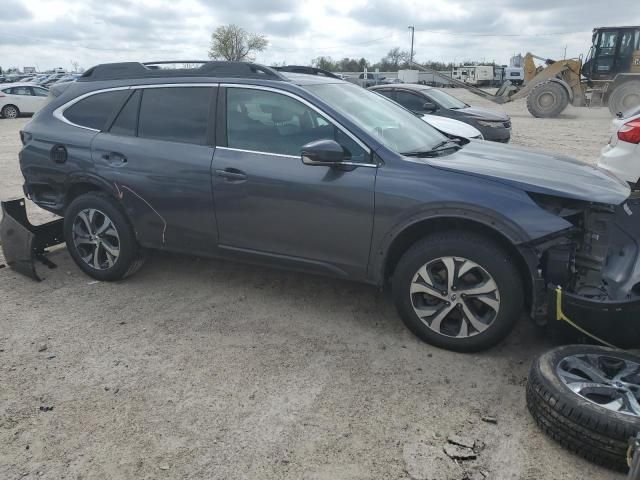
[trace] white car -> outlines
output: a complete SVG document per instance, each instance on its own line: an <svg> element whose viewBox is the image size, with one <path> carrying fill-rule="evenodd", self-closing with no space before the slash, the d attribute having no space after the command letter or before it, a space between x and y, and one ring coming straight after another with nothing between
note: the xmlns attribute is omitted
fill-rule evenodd
<svg viewBox="0 0 640 480"><path fill-rule="evenodd" d="M451 136L461 137L469 139L477 139L484 140L482 133L477 129L471 125L457 120L445 117L427 114L423 114L421 117L425 122L446 135Z"/></svg>
<svg viewBox="0 0 640 480"><path fill-rule="evenodd" d="M17 118L21 113L30 114L35 113L47 103L48 90L39 86L27 83L13 83L9 84L0 84L0 116L6 118Z"/></svg>
<svg viewBox="0 0 640 480"><path fill-rule="evenodd" d="M598 166L610 171L623 180L631 184L640 187L640 108L627 112L622 118L615 118L612 122L611 130L612 134L608 145L604 147L598 162Z"/></svg>

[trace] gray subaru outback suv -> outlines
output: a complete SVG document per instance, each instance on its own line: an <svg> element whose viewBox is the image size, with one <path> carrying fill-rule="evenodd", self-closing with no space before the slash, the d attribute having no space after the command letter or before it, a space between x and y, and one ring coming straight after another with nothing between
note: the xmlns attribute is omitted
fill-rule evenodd
<svg viewBox="0 0 640 480"><path fill-rule="evenodd" d="M202 62L200 67L187 69L137 63L101 64L89 70L38 113L20 134L24 145L19 157L27 196L39 206L63 216L63 234L71 257L86 274L100 280L121 280L141 266L146 249L159 249L260 263L383 286L390 284L400 317L417 336L435 345L461 351L479 350L495 344L509 332L524 308L542 324L548 317L548 284L563 286L566 293L588 301L625 302L639 299L638 245L614 235L616 213L629 195L628 186L602 170L567 158L478 141L451 141L396 103L360 87L334 78L281 72L252 63ZM605 253L617 241L614 255Z"/></svg>

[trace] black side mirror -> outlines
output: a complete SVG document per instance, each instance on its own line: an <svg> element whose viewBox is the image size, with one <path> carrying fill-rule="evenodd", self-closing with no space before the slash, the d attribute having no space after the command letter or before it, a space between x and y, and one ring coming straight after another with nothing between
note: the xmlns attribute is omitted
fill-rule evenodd
<svg viewBox="0 0 640 480"><path fill-rule="evenodd" d="M339 164L344 161L345 154L343 147L334 140L323 139L310 142L303 146L301 150L301 155L302 161L305 165L326 166L333 166Z"/></svg>
<svg viewBox="0 0 640 480"><path fill-rule="evenodd" d="M432 112L437 110L437 106L433 103L429 102L427 102L423 104L423 110L427 112Z"/></svg>

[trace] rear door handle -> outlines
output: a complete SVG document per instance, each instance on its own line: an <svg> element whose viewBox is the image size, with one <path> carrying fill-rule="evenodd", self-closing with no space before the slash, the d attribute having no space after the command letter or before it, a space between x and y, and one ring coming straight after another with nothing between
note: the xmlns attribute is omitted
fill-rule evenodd
<svg viewBox="0 0 640 480"><path fill-rule="evenodd" d="M226 169L216 169L215 172L216 175L229 180L239 181L247 179L247 175L242 171L235 169L230 168Z"/></svg>
<svg viewBox="0 0 640 480"><path fill-rule="evenodd" d="M102 158L111 164L123 164L127 163L127 157L122 154L115 152L107 152L109 153L104 153L102 154Z"/></svg>

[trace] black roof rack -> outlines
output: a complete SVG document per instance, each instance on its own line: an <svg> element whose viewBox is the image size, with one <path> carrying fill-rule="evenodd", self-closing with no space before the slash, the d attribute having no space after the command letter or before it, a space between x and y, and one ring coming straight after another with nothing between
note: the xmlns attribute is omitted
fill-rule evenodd
<svg viewBox="0 0 640 480"><path fill-rule="evenodd" d="M324 76L332 78L340 79L340 77L333 73L327 70L309 66L291 65L284 66L278 66L270 67L276 70L281 71L293 73L297 73L315 75Z"/></svg>
<svg viewBox="0 0 640 480"><path fill-rule="evenodd" d="M178 77L224 77L262 79L289 81L283 75L269 67L248 62L179 60L171 61L147 62L143 63L135 62L127 62L100 64L87 70L78 81L94 81L139 78ZM162 68L161 66L171 64L179 65L200 64L198 68Z"/></svg>

